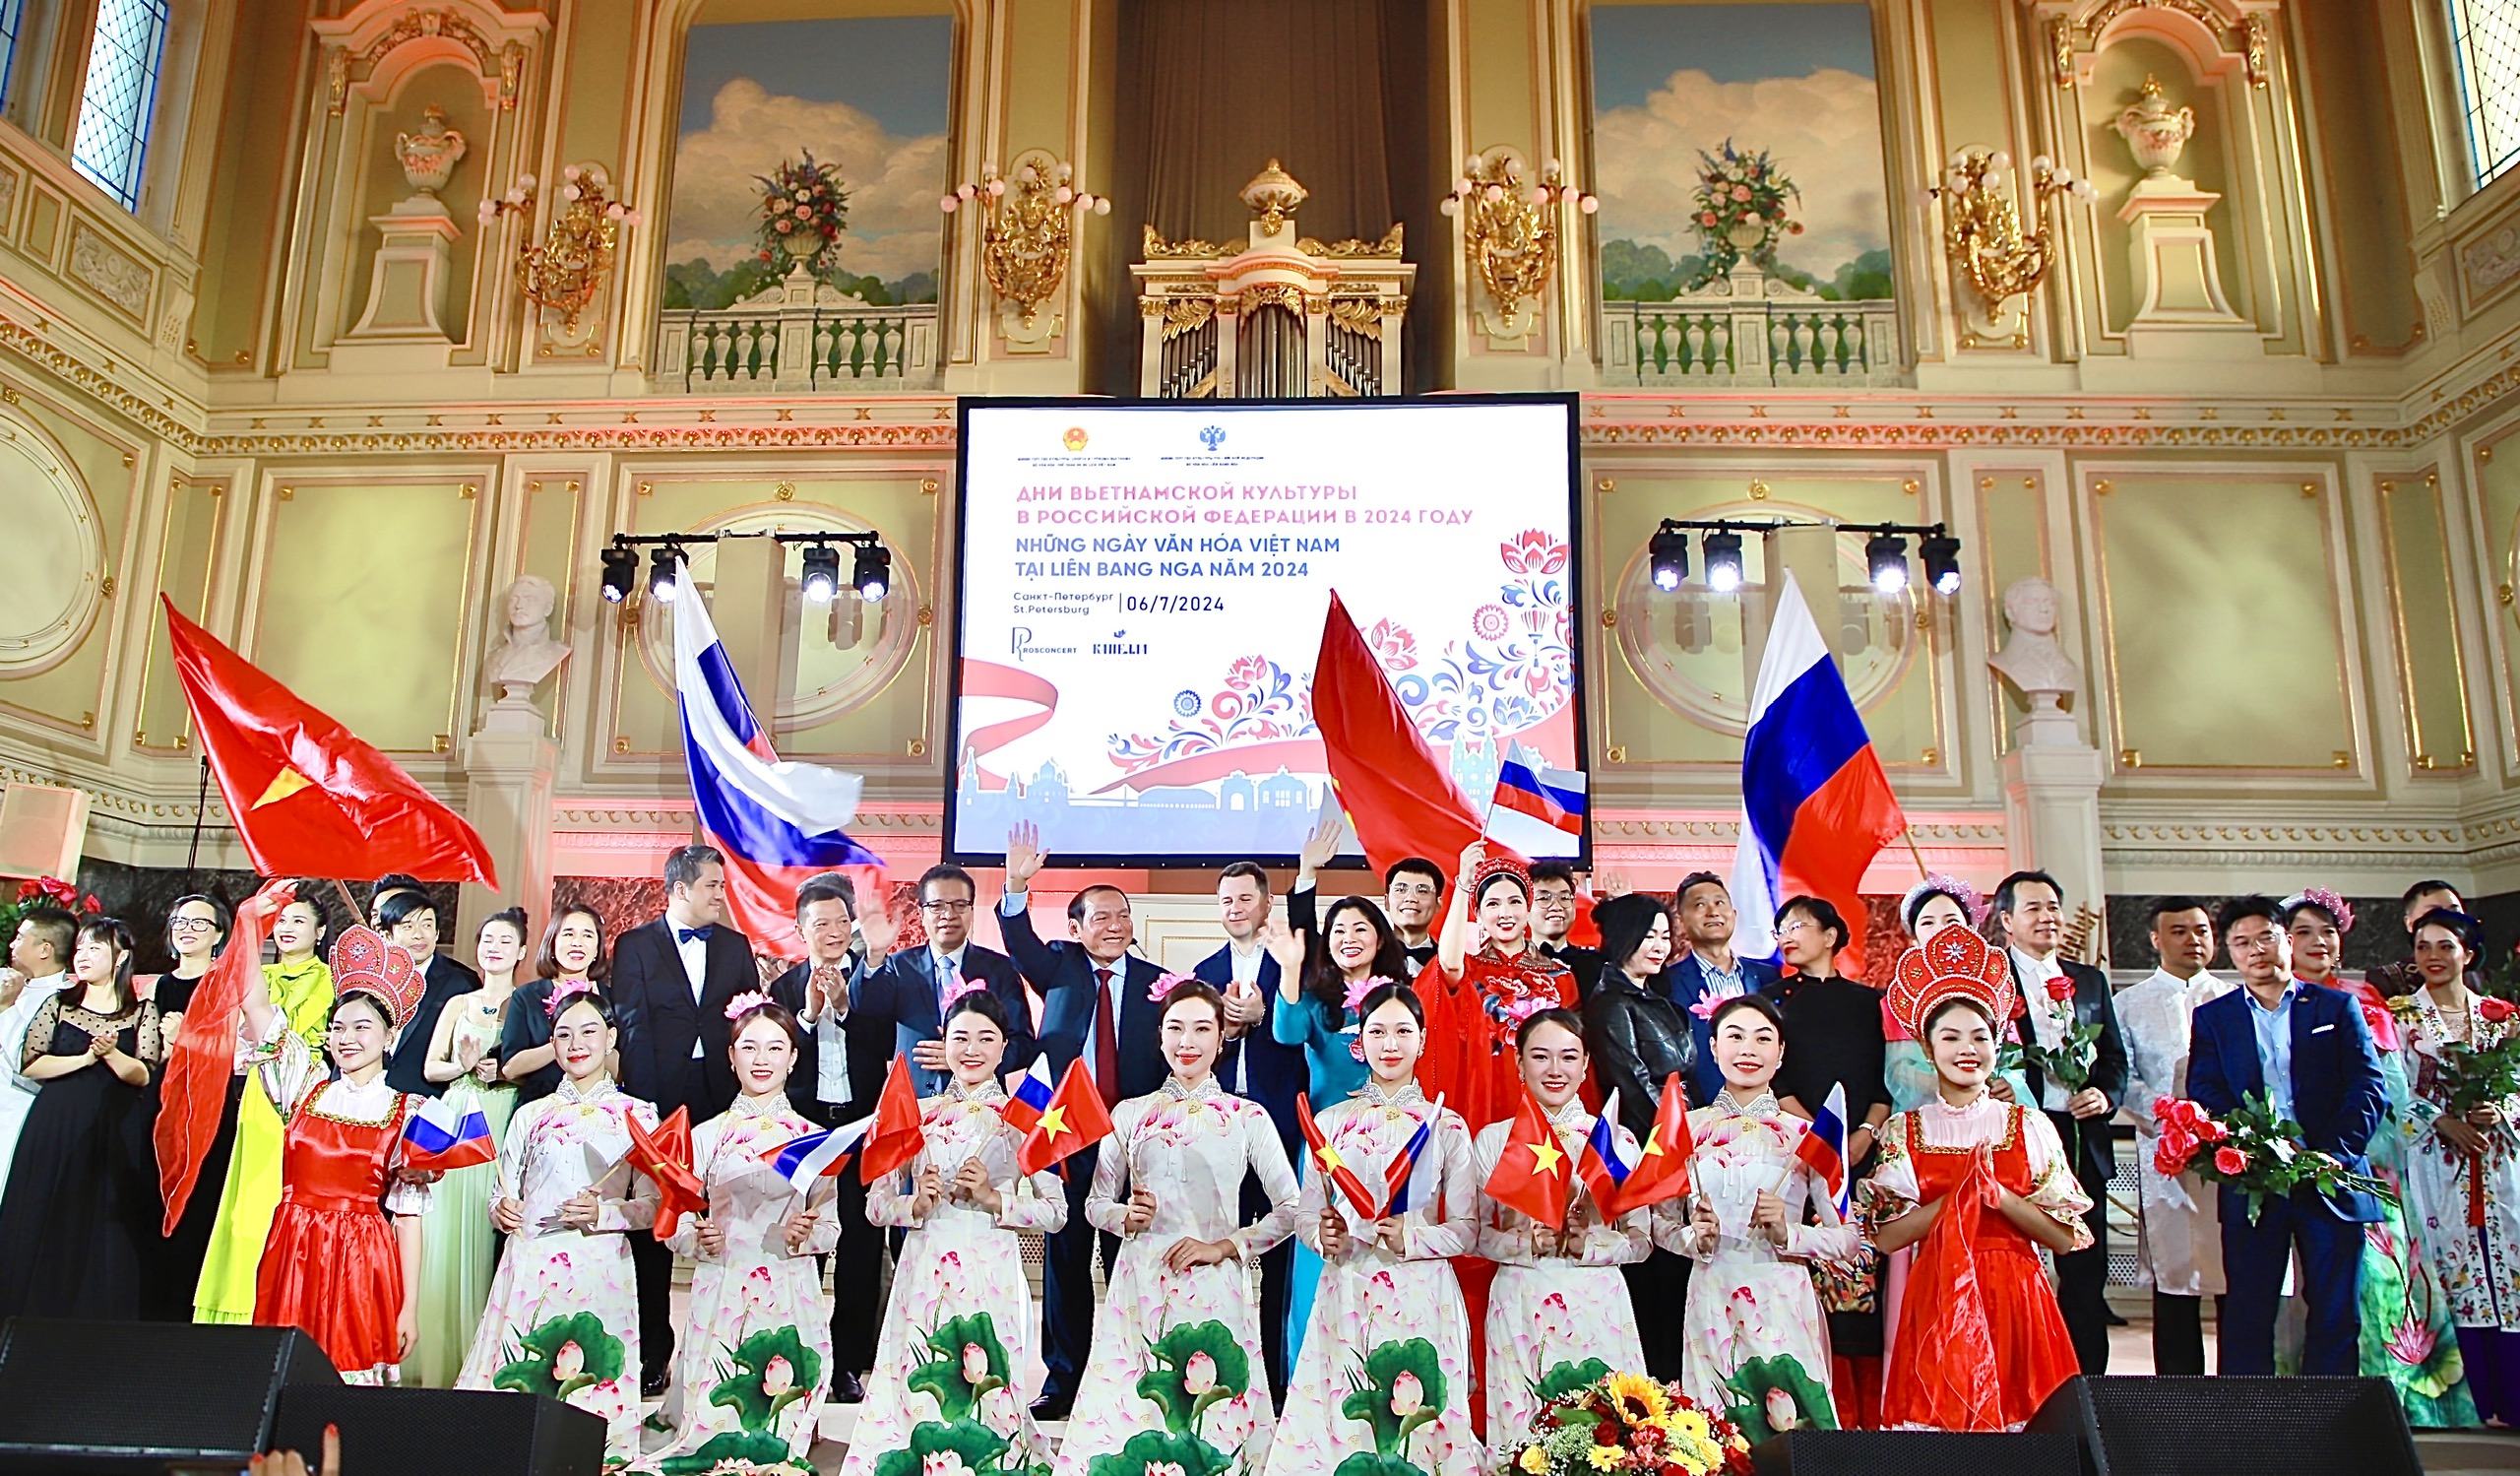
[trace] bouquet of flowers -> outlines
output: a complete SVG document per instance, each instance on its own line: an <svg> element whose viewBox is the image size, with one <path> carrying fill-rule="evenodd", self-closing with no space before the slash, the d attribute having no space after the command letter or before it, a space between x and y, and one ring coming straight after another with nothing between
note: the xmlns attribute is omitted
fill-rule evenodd
<svg viewBox="0 0 2520 1476"><path fill-rule="evenodd" d="M1801 233L1802 225L1787 220L1787 200L1798 198L1798 188L1775 163L1767 151L1739 152L1729 138L1716 154L1700 153L1701 171L1692 223L1704 244L1704 267L1697 286L1721 278L1746 255L1755 261L1772 265L1778 235Z"/></svg>
<svg viewBox="0 0 2520 1476"><path fill-rule="evenodd" d="M2439 1091L2445 1115L2461 1117L2480 1107L2497 1106L2520 1092L2520 1031L2495 1031L2489 1040L2444 1043L2431 1075L2431 1085ZM2482 996L2476 1008L2482 1022L2498 1026L2520 1014L2520 1007L2496 996Z"/></svg>
<svg viewBox="0 0 2520 1476"><path fill-rule="evenodd" d="M2302 1130L2297 1123L2276 1115L2264 1097L2253 1094L2222 1119L2216 1119L2193 1101L2162 1097L2153 1105L2163 1127L2154 1167L2167 1176L2192 1171L2208 1182L2233 1187L2244 1195L2250 1224L2255 1224L2266 1199L2289 1197L2297 1188L2308 1187L2322 1195L2360 1190L2396 1204L2396 1192L2379 1178L2352 1171L2334 1155L2301 1145Z"/></svg>
<svg viewBox="0 0 2520 1476"><path fill-rule="evenodd" d="M18 921L28 909L41 906L56 907L82 917L100 913L102 904L92 894L83 895L73 883L50 875L23 881L16 889L13 898L0 904L0 942L14 934Z"/></svg>
<svg viewBox="0 0 2520 1476"><path fill-rule="evenodd" d="M807 150L798 160L782 164L772 176L756 176L764 191L758 259L780 277L801 263L813 277L827 279L839 269L840 237L848 220L849 193L843 186L837 164L817 162Z"/></svg>
<svg viewBox="0 0 2520 1476"><path fill-rule="evenodd" d="M1641 1373L1605 1373L1585 1383L1552 1393L1534 1415L1530 1429L1518 1437L1500 1436L1496 1449L1508 1470L1530 1476L1600 1476L1604 1473L1637 1473L1641 1476L1750 1476L1749 1442L1731 1420L1691 1399L1677 1382L1665 1384Z"/></svg>

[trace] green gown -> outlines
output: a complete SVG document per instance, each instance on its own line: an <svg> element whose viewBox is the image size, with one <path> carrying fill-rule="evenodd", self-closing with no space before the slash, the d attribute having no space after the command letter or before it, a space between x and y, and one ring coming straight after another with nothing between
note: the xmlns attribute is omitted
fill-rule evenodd
<svg viewBox="0 0 2520 1476"><path fill-rule="evenodd" d="M405 1384L433 1388L454 1388L487 1301L494 1268L494 1234L487 1215L500 1179L496 1161L449 1171L435 1185L423 1227L414 1345L402 1370ZM449 1084L444 1095L448 1103L482 1111L494 1140L502 1142L519 1094L512 1083L484 1087L470 1073ZM485 1011L468 995L460 995L445 1007L456 1015L452 1036L459 1060L463 1042L479 1041L487 1058L496 1058L505 1003Z"/></svg>
<svg viewBox="0 0 2520 1476"><path fill-rule="evenodd" d="M196 1322L248 1323L253 1319L260 1260L283 1188L282 1166L284 1123L265 1092L251 1089L243 1094L234 1141L214 1228L194 1298ZM330 967L318 956L299 963L263 965L267 989L294 1031L314 1050L322 1051L335 992Z"/></svg>

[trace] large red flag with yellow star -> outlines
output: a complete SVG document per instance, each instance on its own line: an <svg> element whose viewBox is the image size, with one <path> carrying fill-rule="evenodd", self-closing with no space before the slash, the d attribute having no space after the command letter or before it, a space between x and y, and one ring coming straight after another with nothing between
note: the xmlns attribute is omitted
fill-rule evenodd
<svg viewBox="0 0 2520 1476"><path fill-rule="evenodd" d="M1527 1086L1523 1090L1499 1159L1484 1187L1488 1196L1552 1229L1563 1229L1568 1206L1573 1166L1553 1126Z"/></svg>
<svg viewBox="0 0 2520 1476"><path fill-rule="evenodd" d="M266 876L362 877L403 870L424 881L470 881L496 887L493 863L474 829L383 754L189 620L162 596L177 674L206 758L254 868Z"/></svg>
<svg viewBox="0 0 2520 1476"><path fill-rule="evenodd" d="M1086 1070L1082 1057L1072 1061L1050 1101L1026 1135L1018 1153L1018 1167L1027 1175L1040 1172L1109 1135L1114 1128L1100 1092Z"/></svg>

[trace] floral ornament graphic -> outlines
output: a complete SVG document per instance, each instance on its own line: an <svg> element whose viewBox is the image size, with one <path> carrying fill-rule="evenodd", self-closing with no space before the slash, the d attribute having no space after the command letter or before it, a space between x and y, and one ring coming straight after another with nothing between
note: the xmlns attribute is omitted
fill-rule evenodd
<svg viewBox="0 0 2520 1476"><path fill-rule="evenodd" d="M1418 661L1415 636L1405 627L1388 618L1378 619L1366 633L1365 640L1381 665L1387 672L1402 672L1414 668Z"/></svg>
<svg viewBox="0 0 2520 1476"><path fill-rule="evenodd" d="M1190 713L1177 716L1163 735L1113 735L1109 740L1110 757L1125 772L1134 772L1158 764L1240 745L1306 737L1318 732L1309 716L1309 692L1296 676L1263 655L1248 655L1232 660L1221 688L1208 695L1203 704L1194 703ZM1183 704L1175 698L1176 715Z"/></svg>
<svg viewBox="0 0 2520 1476"><path fill-rule="evenodd" d="M661 1459L655 1464L660 1476L715 1476L719 1473L790 1473L794 1476L804 1476L813 1469L807 1462L794 1456L786 1441L775 1435L755 1432L729 1431L718 1434L687 1454Z"/></svg>
<svg viewBox="0 0 2520 1476"><path fill-rule="evenodd" d="M758 260L782 278L799 264L817 279L828 279L839 270L842 233L848 222L850 194L842 182L837 163L817 162L807 150L797 160L784 161L772 175L756 177L762 192Z"/></svg>
<svg viewBox="0 0 2520 1476"><path fill-rule="evenodd" d="M1049 1462L1030 1460L1028 1452L1015 1448L995 1417L999 1403L991 1397L1009 1389L1010 1361L989 1313L978 1313L949 1319L921 1336L930 1357L906 1378L908 1390L931 1394L941 1417L913 1427L909 1447L878 1457L875 1476L954 1476L958 1473L1021 1473L1025 1476L1047 1476Z"/></svg>
<svg viewBox="0 0 2520 1476"><path fill-rule="evenodd" d="M812 1398L822 1375L822 1355L806 1345L796 1327L792 1325L755 1331L738 1344L726 1349L726 1362L721 1365L721 1380L710 1393L711 1404L733 1409L745 1432L773 1432L783 1412L793 1403Z"/></svg>
<svg viewBox="0 0 2520 1476"><path fill-rule="evenodd" d="M544 1395L565 1401L578 1391L619 1379L626 1359L623 1341L606 1331L599 1317L590 1311L550 1318L522 1336L492 1380L493 1388Z"/></svg>
<svg viewBox="0 0 2520 1476"><path fill-rule="evenodd" d="M1391 1476L1418 1469L1406 1461L1409 1444L1419 1429L1437 1421L1444 1406L1448 1386L1435 1348L1428 1339L1417 1338L1376 1345L1348 1377L1351 1390L1341 1405L1347 1418L1367 1423L1373 1434L1376 1455L1390 1459L1358 1471ZM1338 1469L1347 1473L1354 1457Z"/></svg>
<svg viewBox="0 0 2520 1476"><path fill-rule="evenodd" d="M1726 1381L1727 1415L1752 1444L1800 1428L1830 1430L1838 1428L1829 1392L1791 1355L1779 1354L1746 1361Z"/></svg>

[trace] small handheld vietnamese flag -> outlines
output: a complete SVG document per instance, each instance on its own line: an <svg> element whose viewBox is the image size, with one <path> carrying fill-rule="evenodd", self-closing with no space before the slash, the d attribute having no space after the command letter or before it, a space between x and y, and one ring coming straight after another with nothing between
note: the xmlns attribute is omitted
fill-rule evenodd
<svg viewBox="0 0 2520 1476"><path fill-rule="evenodd" d="M1333 1186L1348 1198L1354 1214L1361 1218L1378 1219L1382 1217L1379 1207L1357 1175L1329 1144L1310 1108L1307 1094L1298 1092L1296 1104L1299 1127L1308 1145L1316 1171L1328 1175Z"/></svg>
<svg viewBox="0 0 2520 1476"><path fill-rule="evenodd" d="M1018 1170L1029 1175L1050 1167L1112 1133L1112 1123L1099 1090L1084 1067L1082 1057L1071 1062L1049 1102L1026 1135L1018 1151Z"/></svg>
<svg viewBox="0 0 2520 1476"><path fill-rule="evenodd" d="M1019 1135L1029 1134L1050 1104L1054 1093L1046 1056L1037 1056L1031 1066L1018 1081L1008 1101L1000 1111L1001 1120Z"/></svg>
<svg viewBox="0 0 2520 1476"><path fill-rule="evenodd" d="M832 1129L800 1135L760 1156L800 1194L808 1194L821 1179L836 1177L847 1163L850 1153L863 1140L877 1119L871 1116Z"/></svg>
<svg viewBox="0 0 2520 1476"><path fill-rule="evenodd" d="M1847 1134L1844 1086L1836 1084L1796 1147L1796 1156L1825 1183L1842 1221L1849 1209L1848 1183L1845 1149Z"/></svg>
<svg viewBox="0 0 2520 1476"><path fill-rule="evenodd" d="M1484 1187L1488 1196L1552 1229L1563 1229L1570 1196L1570 1167L1555 1130L1526 1085L1522 1092L1499 1158Z"/></svg>
<svg viewBox="0 0 2520 1476"><path fill-rule="evenodd" d="M1636 1167L1622 1150L1617 1133L1617 1094L1614 1089L1607 1097L1579 1156L1578 1174L1606 1217L1617 1214L1623 1188Z"/></svg>
<svg viewBox="0 0 2520 1476"><path fill-rule="evenodd" d="M1685 1096L1678 1072L1668 1076L1658 1102L1656 1119L1636 1164L1625 1182L1616 1212L1621 1213L1648 1206L1690 1191L1689 1162L1695 1146L1686 1114Z"/></svg>
<svg viewBox="0 0 2520 1476"><path fill-rule="evenodd" d="M496 1157L495 1144L483 1112L477 1105L469 1109L443 1098L426 1098L406 1121L403 1135L406 1167L416 1171L439 1172L492 1162Z"/></svg>
<svg viewBox="0 0 2520 1476"><path fill-rule="evenodd" d="M923 1123L906 1056L895 1055L859 1156L860 1184L871 1186L909 1165L925 1146Z"/></svg>
<svg viewBox="0 0 2520 1476"><path fill-rule="evenodd" d="M1434 1196L1437 1160L1426 1155L1434 1125L1442 1120L1443 1094L1438 1093L1428 1113L1386 1169L1387 1198L1377 1219L1392 1218L1431 1202Z"/></svg>
<svg viewBox="0 0 2520 1476"><path fill-rule="evenodd" d="M635 1114L624 1118L634 1145L628 1157L632 1168L657 1182L661 1195L652 1232L661 1239L672 1236L683 1213L704 1213L708 1204L707 1189L691 1168L692 1154L688 1109L679 1107L653 1133L643 1127Z"/></svg>

